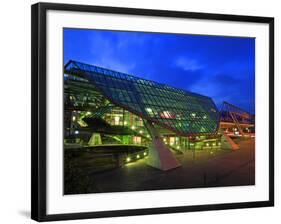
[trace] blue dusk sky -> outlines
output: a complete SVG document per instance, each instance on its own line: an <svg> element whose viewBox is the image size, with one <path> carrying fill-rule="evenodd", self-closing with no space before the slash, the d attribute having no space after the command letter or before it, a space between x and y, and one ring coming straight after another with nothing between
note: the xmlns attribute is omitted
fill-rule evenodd
<svg viewBox="0 0 281 224"><path fill-rule="evenodd" d="M64 64L70 60L74 60L103 67L137 76L143 78L167 84L175 87L194 92L211 97L220 110L223 101L226 101L255 114L255 38L211 36L173 34L115 31L76 29L64 29Z"/></svg>

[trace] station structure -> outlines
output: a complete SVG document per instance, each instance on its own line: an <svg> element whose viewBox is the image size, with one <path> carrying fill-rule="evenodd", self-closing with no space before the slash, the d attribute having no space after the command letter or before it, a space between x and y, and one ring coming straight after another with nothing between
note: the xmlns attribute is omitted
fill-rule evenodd
<svg viewBox="0 0 281 224"><path fill-rule="evenodd" d="M223 107L219 110L214 102L210 97L180 89L120 72L71 60L64 67L64 144L66 148L76 145L91 147L103 145L109 147L113 145L137 145L146 146L148 150L141 158L146 156L148 165L163 170L168 170L182 166L174 154L183 153L187 150L214 150L224 148L235 150L240 147L231 139L235 137L254 137L254 116L240 108L226 102L223 103Z"/></svg>

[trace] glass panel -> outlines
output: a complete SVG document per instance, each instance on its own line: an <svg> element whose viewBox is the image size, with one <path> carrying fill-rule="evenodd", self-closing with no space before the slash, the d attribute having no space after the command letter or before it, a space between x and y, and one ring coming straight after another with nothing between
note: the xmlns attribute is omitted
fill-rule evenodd
<svg viewBox="0 0 281 224"><path fill-rule="evenodd" d="M77 62L72 62L65 70L65 74L79 74L80 78L82 73L83 78L90 81L97 89L101 91L104 96L114 103L134 113L141 114L144 119L150 119L155 122L166 127L168 126L172 131L176 131L184 134L213 133L217 131L219 116L219 112L211 98L201 95L182 90L162 84L139 78L126 74ZM120 123L119 118L115 118L114 123Z"/></svg>

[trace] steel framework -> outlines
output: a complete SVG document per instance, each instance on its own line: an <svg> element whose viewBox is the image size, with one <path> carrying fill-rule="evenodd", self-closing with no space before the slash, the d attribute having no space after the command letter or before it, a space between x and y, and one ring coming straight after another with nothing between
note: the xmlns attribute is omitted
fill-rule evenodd
<svg viewBox="0 0 281 224"><path fill-rule="evenodd" d="M99 67L74 61L69 61L65 66L64 70L65 74L75 76L87 81L90 84L107 99L113 104L129 111L149 121L153 122L182 136L201 134L213 134L217 132L219 125L219 112L212 99L208 97L169 86L123 73Z"/></svg>
<svg viewBox="0 0 281 224"><path fill-rule="evenodd" d="M220 112L220 121L223 122L233 122L241 134L243 136L244 136L244 132L242 127L240 126L243 124L253 124L254 122L254 116L249 113L246 111L234 105L224 101Z"/></svg>

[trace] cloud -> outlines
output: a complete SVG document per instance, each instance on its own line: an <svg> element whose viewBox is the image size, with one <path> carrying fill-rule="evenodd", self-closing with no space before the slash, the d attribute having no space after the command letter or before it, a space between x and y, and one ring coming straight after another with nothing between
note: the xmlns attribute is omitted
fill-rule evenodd
<svg viewBox="0 0 281 224"><path fill-rule="evenodd" d="M254 108L255 92L254 86L255 64L254 57L255 42L250 38L218 37L213 36L162 34L151 33L92 30L64 29L64 59L65 63L71 59L95 65L130 74L190 91L195 92L212 97L218 106L224 100L244 108Z"/></svg>
<svg viewBox="0 0 281 224"><path fill-rule="evenodd" d="M202 74L200 81L193 84L190 88L191 91L199 93L205 95L208 93L207 95L213 99L218 107L219 109L221 106L223 101L226 101L253 113L254 113L254 109L255 101L254 103L255 95L255 89L254 80L250 79L246 80L243 74L238 73L232 74L234 73L225 73L207 74L205 71L203 76Z"/></svg>
<svg viewBox="0 0 281 224"><path fill-rule="evenodd" d="M204 66L200 64L197 60L193 59L189 59L185 57L178 57L175 61L175 65L181 68L186 71L194 71L199 70L204 68Z"/></svg>
<svg viewBox="0 0 281 224"><path fill-rule="evenodd" d="M127 51L127 46L129 43L128 41L118 36L117 38L113 36L109 35L105 35L102 33L97 33L94 37L93 39L92 37L90 43L89 47L91 55L90 59L92 64L121 72L127 73L131 73L135 66L135 63L131 62L128 60L124 60L121 53L119 52Z"/></svg>
<svg viewBox="0 0 281 224"><path fill-rule="evenodd" d="M125 73L131 74L133 69L134 69L135 65L134 63L129 64L121 61L116 58L114 58L106 56L96 60L95 59L93 64L98 65L98 66L113 70Z"/></svg>

